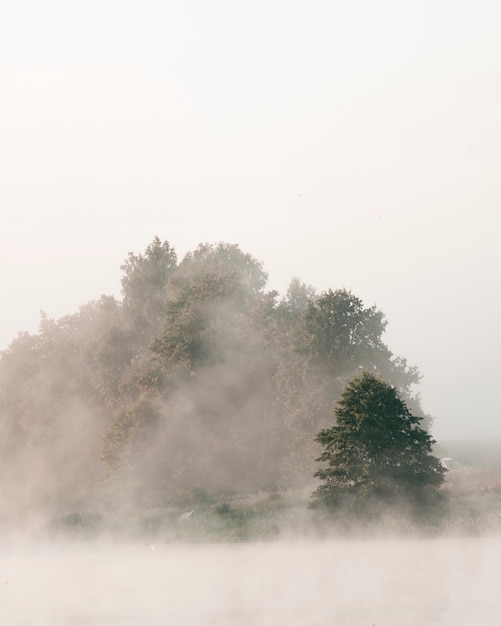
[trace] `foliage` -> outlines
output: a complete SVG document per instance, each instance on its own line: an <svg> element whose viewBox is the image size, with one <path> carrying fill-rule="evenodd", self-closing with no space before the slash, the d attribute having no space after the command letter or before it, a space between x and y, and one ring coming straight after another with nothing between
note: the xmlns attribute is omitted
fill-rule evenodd
<svg viewBox="0 0 501 626"><path fill-rule="evenodd" d="M407 367L405 361L395 358L382 339L386 324L383 314L374 307L364 307L363 302L348 290L325 291L316 297L310 288L293 281L281 306L287 313L281 327L285 335L280 342L283 347L277 373L278 398L284 421L282 437L288 442L289 453L284 459L284 474L307 476L313 472L316 449L313 436L322 426L327 427L332 410L347 380L362 370L372 371L386 377L407 396L413 384L419 380L416 370Z"/></svg>
<svg viewBox="0 0 501 626"><path fill-rule="evenodd" d="M184 287L176 298L168 302L166 308L164 330L163 334L153 342L151 349L167 367L178 367L189 372L216 357L217 348L223 348L223 343L230 340L229 334L223 338L218 336L216 322L217 314L223 315L223 304L227 309L231 303L236 305L234 297L238 297L238 291L231 277L222 277L209 274L203 276L198 282Z"/></svg>
<svg viewBox="0 0 501 626"><path fill-rule="evenodd" d="M414 512L439 502L439 488L443 484L445 469L438 459L431 454L433 439L420 425L422 418L412 415L394 387L375 376L366 372L350 382L344 391L335 411L337 421L335 426L319 431L317 441L325 448L318 460L328 465L314 473L322 482L313 495L317 503L326 506L334 512L348 512L354 516L372 514L389 506L410 506Z"/></svg>
<svg viewBox="0 0 501 626"><path fill-rule="evenodd" d="M122 266L122 300L107 295L81 306L76 313L54 320L43 313L38 334L23 333L0 356L0 453L6 462L0 470L0 482L7 492L27 494L21 509L32 502L68 503L83 508L96 493L121 493L135 504L141 501L163 501L198 489L236 491L271 490L305 484L312 472L317 449L313 434L329 424L330 413L347 379L364 369L380 375L397 387L415 415L420 415L419 397L412 396L412 388L419 380L418 372L403 359L394 357L382 339L386 323L383 314L344 289L316 294L314 288L293 279L284 297L265 289L267 277L261 263L232 243L201 244L180 261L170 244L155 237L142 254L130 253Z"/></svg>
<svg viewBox="0 0 501 626"><path fill-rule="evenodd" d="M306 308L303 321L303 332L298 336L297 345L300 352L324 364L331 378L353 371L358 367L376 364L378 360L387 359L391 354L381 340L386 324L383 314L374 307L364 308L362 301L346 289L334 291L329 290L316 299L309 302Z"/></svg>
<svg viewBox="0 0 501 626"><path fill-rule="evenodd" d="M130 252L126 261L121 267L123 272L122 285L123 303L124 311L127 317L137 330L143 333L153 334L158 331L163 322L167 297L167 281L177 267L177 257L174 250L167 241L162 242L156 236L146 249L144 254L137 255Z"/></svg>
<svg viewBox="0 0 501 626"><path fill-rule="evenodd" d="M241 251L238 245L220 242L214 245L205 243L200 245L193 251L185 255L172 279L171 284L182 288L197 283L206 276L218 277L222 279L231 278L240 285L242 294L255 295L262 292L267 280L267 274L263 271L262 264L249 254Z"/></svg>
<svg viewBox="0 0 501 626"><path fill-rule="evenodd" d="M133 404L123 407L116 412L103 440L103 448L102 457L108 468L115 471L131 463L138 462L138 452L140 459L142 446L153 436L160 417L159 409L152 400L146 397L142 397Z"/></svg>
<svg viewBox="0 0 501 626"><path fill-rule="evenodd" d="M91 539L97 537L101 529L103 521L102 517L99 513L91 512L73 512L58 517L51 521L48 527L49 534L53 536L68 537L82 539Z"/></svg>

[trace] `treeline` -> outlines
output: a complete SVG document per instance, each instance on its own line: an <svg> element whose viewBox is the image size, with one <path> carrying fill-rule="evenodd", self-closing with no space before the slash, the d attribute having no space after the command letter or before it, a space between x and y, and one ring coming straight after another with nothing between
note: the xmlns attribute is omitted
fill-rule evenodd
<svg viewBox="0 0 501 626"><path fill-rule="evenodd" d="M266 290L267 276L260 262L233 244L200 245L179 262L171 244L156 237L143 254L130 253L122 267L122 301L106 295L81 307L79 312L54 321L43 314L37 334L21 333L0 356L0 433L2 513L19 515L39 507L76 507L100 497L114 503L148 506L165 502L181 493L196 490L225 492L285 489L310 482L319 452L314 438L319 429L332 425L334 405L348 380L364 370L377 374L396 387L414 413L422 414L411 387L420 379L417 370L393 355L382 339L386 324L383 313L344 289L316 294L313 288L293 278L285 295Z"/></svg>

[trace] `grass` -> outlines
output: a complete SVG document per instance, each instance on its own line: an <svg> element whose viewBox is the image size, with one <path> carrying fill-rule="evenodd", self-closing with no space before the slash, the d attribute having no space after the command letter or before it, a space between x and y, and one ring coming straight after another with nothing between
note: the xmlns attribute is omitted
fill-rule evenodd
<svg viewBox="0 0 501 626"><path fill-rule="evenodd" d="M153 541L225 542L268 541L284 533L304 532L311 524L311 513L307 507L307 496L294 493L281 494L267 493L211 496L193 492L185 494L164 505L137 510L131 509L88 513L72 512L57 516L50 521L46 528L48 534L55 537L80 538L90 538L103 535L132 539L141 537Z"/></svg>
<svg viewBox="0 0 501 626"><path fill-rule="evenodd" d="M46 527L47 534L55 537L73 539L92 539L104 535L120 538L143 538L149 541L227 542L267 541L284 536L320 536L337 530L332 523L319 521L314 511L309 509L310 491L294 492L263 492L252 494L210 494L201 490L182 493L158 506L108 509L104 506L97 512L66 512L53 518ZM435 531L459 534L476 534L501 532L501 469L466 468L447 473L444 489L448 497L447 511ZM405 534L417 534L430 530L412 523L403 523L401 518L388 516L382 525L367 524L366 531L372 531Z"/></svg>
<svg viewBox="0 0 501 626"><path fill-rule="evenodd" d="M445 488L449 496L449 502L448 529L471 534L495 532L501 531L501 469L467 468L460 471L448 473Z"/></svg>

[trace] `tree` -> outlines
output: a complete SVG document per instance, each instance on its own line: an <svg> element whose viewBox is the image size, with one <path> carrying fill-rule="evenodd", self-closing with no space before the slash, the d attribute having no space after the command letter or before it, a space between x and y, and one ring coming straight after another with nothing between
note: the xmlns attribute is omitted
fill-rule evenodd
<svg viewBox="0 0 501 626"><path fill-rule="evenodd" d="M347 289L327 290L317 296L312 288L293 280L289 288L286 299L281 302L278 312L282 331L282 351L276 379L278 388L277 398L284 420L282 439L289 449L286 473L300 477L313 474L315 453L314 435L322 428L329 427L331 411L348 380L364 371L376 373L398 387L406 399L410 396L412 385L419 381L419 376L416 369L407 367L405 360L395 358L383 340L386 323L383 313L374 306L366 307L362 301Z"/></svg>
<svg viewBox="0 0 501 626"><path fill-rule="evenodd" d="M325 448L318 460L328 464L314 474L323 482L312 495L317 505L323 505L333 512L356 517L383 513L389 507L404 507L411 512L421 514L442 500L439 488L443 482L445 470L438 459L431 454L434 439L419 425L423 418L412 415L396 389L375 375L365 372L347 385L335 411L337 422L335 426L320 431L315 439Z"/></svg>
<svg viewBox="0 0 501 626"><path fill-rule="evenodd" d="M239 291L232 276L221 277L208 273L195 284L184 287L179 293L178 297L169 301L166 310L163 334L155 339L150 347L152 351L169 371L181 370L191 372L198 367L205 366L216 360L223 344L230 340L229 324L221 332L217 332L222 320L228 317L234 321L235 308L239 301Z"/></svg>
<svg viewBox="0 0 501 626"><path fill-rule="evenodd" d="M209 275L224 279L230 278L241 287L242 295L254 296L262 291L266 284L268 276L263 269L262 264L249 254L241 251L238 245L221 242L213 245L207 244L201 244L192 252L187 253L177 268L170 281L170 288L177 286L181 288L196 284Z"/></svg>
<svg viewBox="0 0 501 626"><path fill-rule="evenodd" d="M126 467L132 463L138 463L138 457L143 456L147 461L147 455L144 455L144 447L154 435L160 418L160 408L151 398L142 397L133 404L119 409L114 415L109 428L103 439L102 458L108 471L114 471Z"/></svg>
<svg viewBox="0 0 501 626"><path fill-rule="evenodd" d="M167 241L163 242L156 236L146 249L144 254L137 255L130 252L127 259L121 267L123 274L122 281L123 307L125 315L139 337L140 346L148 346L153 337L161 330L161 326L164 320L167 297L167 281L177 267L177 257L174 250Z"/></svg>
<svg viewBox="0 0 501 626"><path fill-rule="evenodd" d="M168 418L165 422L166 445L171 485L191 485L198 488L267 488L276 474L272 449L275 431L273 427L274 373L276 366L274 338L272 321L276 306L274 292L264 293L251 287L239 271L239 252L233 269L229 261L219 273L198 271L179 283L177 295L168 302L163 334L152 343L151 349L154 355L153 367L150 371L151 389L156 388L165 401Z"/></svg>
<svg viewBox="0 0 501 626"><path fill-rule="evenodd" d="M317 296L313 288L293 278L284 298L266 288L267 275L261 263L232 243L201 244L179 262L171 244L156 237L141 255L130 253L122 266L122 301L107 295L81 306L78 312L55 320L43 313L38 334L22 333L0 357L0 486L7 493L24 493L31 504L35 495L43 507L73 502L82 507L104 483L130 494L135 489L148 499L190 488L251 490L300 486L313 472L318 449L314 434L331 424L331 411L348 379L366 370L396 386L413 415L419 414L419 397L412 398L411 387L420 380L417 371L392 354L382 340L386 323L383 313L363 302L348 290L329 290Z"/></svg>
<svg viewBox="0 0 501 626"><path fill-rule="evenodd" d="M310 300L303 319L305 329L301 336L298 348L306 354L314 355L326 368L330 376L346 375L347 371L355 371L358 366L374 366L379 359L387 360L392 354L383 343L381 338L386 326L384 315L374 307L364 308L363 302L349 291L341 289L335 291L329 290L316 299Z"/></svg>

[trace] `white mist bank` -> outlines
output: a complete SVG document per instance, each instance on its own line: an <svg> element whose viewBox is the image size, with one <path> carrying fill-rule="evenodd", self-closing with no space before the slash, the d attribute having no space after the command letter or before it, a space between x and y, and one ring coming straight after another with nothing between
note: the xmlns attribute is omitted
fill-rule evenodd
<svg viewBox="0 0 501 626"><path fill-rule="evenodd" d="M0 623L12 626L130 626L171 625L260 626L445 626L498 625L501 612L498 575L501 537L417 540L362 540L256 544L159 544L152 547L144 544L20 544L2 545L0 552Z"/></svg>

